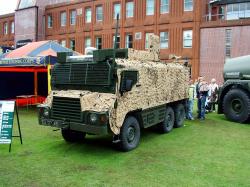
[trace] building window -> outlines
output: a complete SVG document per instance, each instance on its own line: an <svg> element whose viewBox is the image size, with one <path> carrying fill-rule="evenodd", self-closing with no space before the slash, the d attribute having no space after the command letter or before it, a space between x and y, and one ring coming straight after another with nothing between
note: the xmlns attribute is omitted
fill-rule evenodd
<svg viewBox="0 0 250 187"><path fill-rule="evenodd" d="M125 45L126 48L133 48L133 35L131 34L126 34L126 38Z"/></svg>
<svg viewBox="0 0 250 187"><path fill-rule="evenodd" d="M193 11L193 0L184 0L184 11Z"/></svg>
<svg viewBox="0 0 250 187"><path fill-rule="evenodd" d="M70 13L70 25L75 25L76 23L76 10L71 10Z"/></svg>
<svg viewBox="0 0 250 187"><path fill-rule="evenodd" d="M15 24L13 20L11 23L11 33L14 34L15 32Z"/></svg>
<svg viewBox="0 0 250 187"><path fill-rule="evenodd" d="M6 21L4 24L4 35L7 35L8 33L8 23Z"/></svg>
<svg viewBox="0 0 250 187"><path fill-rule="evenodd" d="M155 3L155 1L153 0L146 0L146 15L154 15Z"/></svg>
<svg viewBox="0 0 250 187"><path fill-rule="evenodd" d="M61 44L62 47L66 47L66 40L61 40L60 44Z"/></svg>
<svg viewBox="0 0 250 187"><path fill-rule="evenodd" d="M91 38L90 37L86 37L85 40L85 50L87 47L91 47Z"/></svg>
<svg viewBox="0 0 250 187"><path fill-rule="evenodd" d="M169 39L168 32L160 32L160 45L161 49L167 49L168 47L168 41Z"/></svg>
<svg viewBox="0 0 250 187"><path fill-rule="evenodd" d="M98 22L103 21L103 7L101 6L97 6L96 9L96 21Z"/></svg>
<svg viewBox="0 0 250 187"><path fill-rule="evenodd" d="M98 49L102 49L102 38L100 37L96 37L96 48Z"/></svg>
<svg viewBox="0 0 250 187"><path fill-rule="evenodd" d="M115 4L114 5L114 19L116 19L117 15L118 14L119 14L119 18L121 18L121 13L120 15L121 9L121 5L117 3Z"/></svg>
<svg viewBox="0 0 250 187"><path fill-rule="evenodd" d="M116 49L120 48L120 36L118 34L117 38L116 47L115 45L115 36L113 36L113 46L115 46L115 48L118 48Z"/></svg>
<svg viewBox="0 0 250 187"><path fill-rule="evenodd" d="M18 9L22 9L30 7L35 6L36 2L37 1L31 0L21 0L19 4Z"/></svg>
<svg viewBox="0 0 250 187"><path fill-rule="evenodd" d="M52 28L53 24L52 17L52 15L48 15L47 19L48 23L48 28Z"/></svg>
<svg viewBox="0 0 250 187"><path fill-rule="evenodd" d="M91 8L86 8L85 11L85 22L87 23L91 23L92 13Z"/></svg>
<svg viewBox="0 0 250 187"><path fill-rule="evenodd" d="M154 34L152 33L146 33L145 36L145 49L148 49L149 47L149 35Z"/></svg>
<svg viewBox="0 0 250 187"><path fill-rule="evenodd" d="M126 18L129 18L134 17L134 2L127 2L126 5Z"/></svg>
<svg viewBox="0 0 250 187"><path fill-rule="evenodd" d="M161 0L160 11L161 14L169 13L169 0Z"/></svg>
<svg viewBox="0 0 250 187"><path fill-rule="evenodd" d="M229 58L231 57L232 40L232 29L226 29L225 34L225 56Z"/></svg>
<svg viewBox="0 0 250 187"><path fill-rule="evenodd" d="M60 19L61 23L61 27L67 26L66 25L67 19L66 12L61 12L60 16L61 20Z"/></svg>
<svg viewBox="0 0 250 187"><path fill-rule="evenodd" d="M192 48L192 34L193 36L192 30L185 30L187 31L183 31L183 48Z"/></svg>
<svg viewBox="0 0 250 187"><path fill-rule="evenodd" d="M243 18L249 18L250 16L250 2L246 3L231 4L227 5L227 15L226 19L229 20L235 20Z"/></svg>
<svg viewBox="0 0 250 187"><path fill-rule="evenodd" d="M75 51L75 41L76 40L72 39L70 41L70 49L73 49L71 50Z"/></svg>

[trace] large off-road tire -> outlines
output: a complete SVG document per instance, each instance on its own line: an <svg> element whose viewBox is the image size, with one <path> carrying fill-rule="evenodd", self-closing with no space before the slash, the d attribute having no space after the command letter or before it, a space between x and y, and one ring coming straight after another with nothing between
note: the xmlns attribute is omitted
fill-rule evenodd
<svg viewBox="0 0 250 187"><path fill-rule="evenodd" d="M130 116L126 118L121 129L120 134L120 139L119 146L121 150L126 152L131 150L137 147L139 143L140 139L140 126L136 118L132 116Z"/></svg>
<svg viewBox="0 0 250 187"><path fill-rule="evenodd" d="M82 141L85 139L86 133L72 130L68 129L61 129L62 137L63 137L65 141L69 142L73 142Z"/></svg>
<svg viewBox="0 0 250 187"><path fill-rule="evenodd" d="M166 114L163 122L161 122L158 126L161 133L168 133L173 130L175 118L174 111L172 108L173 107L167 107L166 110Z"/></svg>
<svg viewBox="0 0 250 187"><path fill-rule="evenodd" d="M228 119L231 121L242 123L247 122L250 116L250 99L248 95L244 90L240 89L232 89L226 94L223 100L223 111L227 119Z"/></svg>
<svg viewBox="0 0 250 187"><path fill-rule="evenodd" d="M179 128L182 127L186 116L185 107L182 103L178 103L174 108L175 117L174 126L175 128Z"/></svg>

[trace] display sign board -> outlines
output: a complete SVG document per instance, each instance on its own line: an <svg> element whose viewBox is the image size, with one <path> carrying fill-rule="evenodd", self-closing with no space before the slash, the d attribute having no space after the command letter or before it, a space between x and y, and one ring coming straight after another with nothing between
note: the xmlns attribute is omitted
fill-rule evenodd
<svg viewBox="0 0 250 187"><path fill-rule="evenodd" d="M26 58L4 58L1 60L0 61L0 66L45 66L46 64L46 58L44 57L28 57Z"/></svg>
<svg viewBox="0 0 250 187"><path fill-rule="evenodd" d="M12 138L12 133L14 117L15 103L14 101L0 101L0 144L11 144Z"/></svg>

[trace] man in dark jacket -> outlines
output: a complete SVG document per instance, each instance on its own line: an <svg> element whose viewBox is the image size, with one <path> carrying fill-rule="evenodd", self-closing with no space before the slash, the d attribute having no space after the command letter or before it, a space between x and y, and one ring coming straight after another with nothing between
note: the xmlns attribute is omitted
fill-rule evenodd
<svg viewBox="0 0 250 187"><path fill-rule="evenodd" d="M198 117L200 120L204 120L205 118L205 114L206 110L205 106L207 97L208 95L209 87L208 83L203 79L205 78L201 78L198 89L199 93L198 92L199 99L198 97L199 104L198 113Z"/></svg>

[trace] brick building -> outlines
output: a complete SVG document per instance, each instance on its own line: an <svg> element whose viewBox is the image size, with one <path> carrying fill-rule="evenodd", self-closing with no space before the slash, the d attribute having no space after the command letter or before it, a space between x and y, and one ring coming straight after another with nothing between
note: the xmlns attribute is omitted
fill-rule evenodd
<svg viewBox="0 0 250 187"><path fill-rule="evenodd" d="M223 69L224 63L227 58L232 58L236 57L250 54L250 44L249 40L250 36L250 0L224 0L216 1L206 1L207 5L203 9L203 18L200 30L200 74L205 75L208 80L214 77L217 79L220 84L223 83Z"/></svg>
<svg viewBox="0 0 250 187"><path fill-rule="evenodd" d="M161 59L167 60L170 54L174 54L188 60L192 65L192 75L196 78L199 74L207 76L207 80L215 77L221 84L223 81L222 72L225 59L228 58L249 54L250 50L250 45L248 41L250 25L250 0L111 0L107 1L101 0L34 0L30 1L24 0L19 0L17 7L17 11L13 14L0 16L0 45L5 45L9 46L14 45L20 40L56 40L63 45L84 54L85 47L92 46L99 48L112 48L115 31L115 14L120 12L120 32L119 44L121 48L128 47L132 47L136 49L143 49L147 48L147 37L149 33L154 33L160 36L161 40ZM11 33L14 29L15 33ZM15 21L13 26L14 17Z"/></svg>
<svg viewBox="0 0 250 187"><path fill-rule="evenodd" d="M14 15L14 13L10 13L12 14L2 15L0 15L0 45L3 46L14 46L15 44L14 40L15 32Z"/></svg>
<svg viewBox="0 0 250 187"><path fill-rule="evenodd" d="M199 35L201 12L201 0L147 0L143 1L139 0L130 1L124 0L112 0L108 1L98 0L86 0L84 1L77 1L52 5L46 7L46 39L53 40L57 40L63 45L82 53L86 47L93 46L99 48L111 48L113 44L115 32L115 17L116 13L120 13L120 31L119 44L121 48L130 47L137 49L143 49L147 48L147 37L149 33L154 33L160 36L161 40L161 59L168 59L169 54L175 54L189 60L192 64L193 75L197 76L199 72Z"/></svg>

